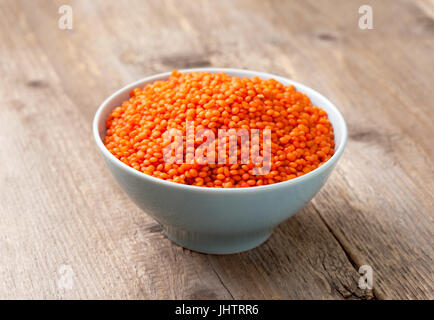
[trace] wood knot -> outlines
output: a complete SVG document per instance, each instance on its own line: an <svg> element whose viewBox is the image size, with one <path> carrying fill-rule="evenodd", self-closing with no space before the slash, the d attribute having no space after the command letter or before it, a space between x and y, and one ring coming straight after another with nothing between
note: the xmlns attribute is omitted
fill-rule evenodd
<svg viewBox="0 0 434 320"><path fill-rule="evenodd" d="M32 80L28 80L26 83L26 84L28 87L37 88L44 88L48 86L48 85L45 81L38 79L34 79Z"/></svg>

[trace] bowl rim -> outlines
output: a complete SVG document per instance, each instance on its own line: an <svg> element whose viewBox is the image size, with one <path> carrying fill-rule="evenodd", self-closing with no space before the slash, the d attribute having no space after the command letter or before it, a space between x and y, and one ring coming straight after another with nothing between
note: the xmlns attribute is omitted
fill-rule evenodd
<svg viewBox="0 0 434 320"><path fill-rule="evenodd" d="M98 124L102 114L108 104L116 97L135 88L143 86L142 82L150 82L160 80L165 77L169 77L172 72L161 73L146 77L131 83L119 89L103 101L96 111L93 121L93 133L96 143L102 154L110 160L116 165L130 173L140 178L165 185L168 187L200 192L232 192L241 193L271 190L301 183L322 173L335 164L342 154L345 148L347 141L348 132L346 123L342 114L336 106L322 94L306 85L300 83L287 78L264 72L232 68L189 68L177 70L182 73L203 72L219 73L223 72L228 73L241 73L240 77L252 77L256 76L264 78L271 78L282 83L288 83L295 86L297 90L305 94L310 98L314 96L328 104L330 108L337 116L336 123L332 123L333 128L338 125L342 131L342 141L332 157L322 165L312 171L297 178L268 185L247 187L248 188L221 188L197 186L182 184L165 180L148 175L127 165L115 157L105 146L99 133Z"/></svg>

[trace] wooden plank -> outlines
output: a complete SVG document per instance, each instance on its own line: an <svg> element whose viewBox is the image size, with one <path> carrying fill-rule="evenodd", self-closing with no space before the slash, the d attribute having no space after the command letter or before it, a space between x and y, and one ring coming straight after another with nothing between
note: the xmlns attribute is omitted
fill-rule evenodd
<svg viewBox="0 0 434 320"><path fill-rule="evenodd" d="M306 299L432 298L432 278L433 148L427 136L433 133L432 97L433 34L432 1L365 1L374 7L374 30L359 30L357 26L359 2L334 0L277 2L247 1L216 1L184 2L181 7L174 1L70 1L74 14L74 30L57 29L58 9L63 2L5 1L0 10L0 69L3 76L0 80L0 118L1 158L0 213L0 298L269 298ZM261 247L245 253L226 256L208 256L181 249L164 237L155 222L134 206L114 183L93 145L90 124L98 104L117 88L147 75L172 69L207 65L262 70L290 77L318 89L338 105L347 120L350 131L348 150L329 182L311 204L278 228L272 238ZM374 293L357 289L358 266L368 264L374 268ZM70 265L74 273L74 287L70 290L58 288L60 265ZM395 22L398 15L403 23Z"/></svg>

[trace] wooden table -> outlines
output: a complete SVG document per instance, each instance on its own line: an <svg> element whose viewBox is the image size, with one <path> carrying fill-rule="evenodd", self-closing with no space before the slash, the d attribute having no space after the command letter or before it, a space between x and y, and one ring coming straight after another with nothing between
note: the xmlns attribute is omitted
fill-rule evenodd
<svg viewBox="0 0 434 320"><path fill-rule="evenodd" d="M434 115L434 4L433 0L317 1L67 1L73 11L73 30L58 28L59 8L65 1L32 1L0 0L0 140L0 298L35 298L232 299L433 299L433 265ZM175 245L162 234L156 222L138 209L119 188L105 167L93 140L90 124L98 105L115 90L133 81L152 74L171 70L199 66L235 67L270 72L291 78L315 88L333 101L342 110L349 127L349 141L343 157L326 185L308 206L276 229L274 235L260 247L245 253L223 256L198 254ZM372 5L374 29L359 29L359 7L363 4ZM360 265L373 267L374 290L358 288Z"/></svg>

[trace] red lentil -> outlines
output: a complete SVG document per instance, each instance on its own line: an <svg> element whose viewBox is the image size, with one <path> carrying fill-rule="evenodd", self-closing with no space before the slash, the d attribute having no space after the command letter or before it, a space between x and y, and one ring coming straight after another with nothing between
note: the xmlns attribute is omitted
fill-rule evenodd
<svg viewBox="0 0 434 320"><path fill-rule="evenodd" d="M312 105L308 97L291 86L286 86L273 79L266 80L234 77L221 73L199 72L184 74L174 70L167 81L157 81L142 88L137 88L131 91L129 100L113 110L106 120L107 131L104 143L110 152L121 161L135 169L152 176L174 182L197 186L223 188L250 187L271 184L296 178L317 168L329 159L334 154L334 138L333 129L325 111ZM194 121L195 130L210 128L217 137L218 129L240 128L247 129L271 129L271 171L263 175L252 175L255 164L251 162L247 164L200 164L196 162L192 164L169 164L164 162L163 156L164 142L163 133L170 128L181 129L185 140L187 120ZM195 147L202 143L195 141Z"/></svg>

